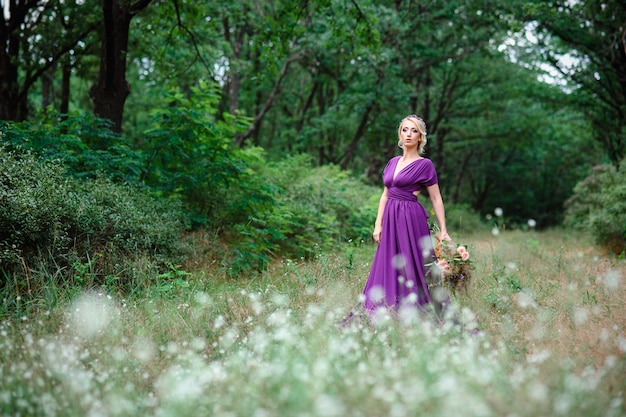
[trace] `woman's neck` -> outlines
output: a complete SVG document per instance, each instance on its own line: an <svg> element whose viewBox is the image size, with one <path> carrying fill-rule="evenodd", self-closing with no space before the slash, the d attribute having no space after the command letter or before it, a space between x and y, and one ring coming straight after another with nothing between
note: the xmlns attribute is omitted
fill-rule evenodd
<svg viewBox="0 0 626 417"><path fill-rule="evenodd" d="M408 149L408 151L405 147L403 154L403 160L411 160L420 158L420 156L416 149Z"/></svg>

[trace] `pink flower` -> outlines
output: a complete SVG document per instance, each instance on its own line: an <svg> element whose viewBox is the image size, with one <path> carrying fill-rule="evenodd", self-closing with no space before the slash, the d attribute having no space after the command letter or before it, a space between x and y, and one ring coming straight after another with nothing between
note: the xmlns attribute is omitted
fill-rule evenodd
<svg viewBox="0 0 626 417"><path fill-rule="evenodd" d="M463 261L467 261L469 258L469 254L464 246L459 246L457 249L457 251L461 257L461 258Z"/></svg>
<svg viewBox="0 0 626 417"><path fill-rule="evenodd" d="M445 259L442 259L437 261L437 265L441 270L445 272L449 272L451 269L450 265L449 265Z"/></svg>

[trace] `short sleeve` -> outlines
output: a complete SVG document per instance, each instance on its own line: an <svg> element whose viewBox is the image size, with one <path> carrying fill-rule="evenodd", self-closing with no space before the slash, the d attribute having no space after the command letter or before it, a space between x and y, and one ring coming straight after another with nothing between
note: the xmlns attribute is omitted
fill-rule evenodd
<svg viewBox="0 0 626 417"><path fill-rule="evenodd" d="M438 179L436 171L434 165L430 159L426 159L424 165L424 170L421 175L423 180L423 184L427 187L438 183Z"/></svg>

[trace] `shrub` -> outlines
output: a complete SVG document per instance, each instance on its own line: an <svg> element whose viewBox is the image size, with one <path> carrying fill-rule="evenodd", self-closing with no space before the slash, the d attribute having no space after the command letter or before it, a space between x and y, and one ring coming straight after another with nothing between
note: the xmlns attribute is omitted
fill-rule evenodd
<svg viewBox="0 0 626 417"><path fill-rule="evenodd" d="M54 164L41 162L30 152L20 154L15 151L7 151L5 147L0 147L0 260L3 266L16 264L22 259L34 256L40 247L48 247L54 252L69 244L70 240L63 218L69 213L68 203L75 198L70 180L63 176L62 168Z"/></svg>
<svg viewBox="0 0 626 417"><path fill-rule="evenodd" d="M361 229L364 224L368 225L367 236L371 235L381 189L368 186L347 171L342 171L338 166L330 165L314 167L309 156L301 155L286 158L276 163L268 165L264 173L265 177L283 192L276 196L278 212L293 216L294 229L288 236L294 234L301 235L325 247L332 246L336 240L360 239L365 237ZM326 244L325 239L330 239Z"/></svg>
<svg viewBox="0 0 626 417"><path fill-rule="evenodd" d="M130 258L168 256L180 253L180 233L183 227L180 205L164 199L158 199L150 195L147 190L128 185L116 184L106 179L80 180L67 176L65 170L60 164L38 158L31 151L9 150L0 146L0 272L5 276L31 270L46 260L60 269L77 262L88 262L93 273L95 267L90 259L102 258L102 275L116 273L114 266L121 256Z"/></svg>
<svg viewBox="0 0 626 417"><path fill-rule="evenodd" d="M600 165L592 169L588 176L574 188L574 194L566 203L566 215L565 224L577 228L590 232L598 244L603 245L615 253L620 253L626 250L626 172L624 168L617 170L613 165Z"/></svg>
<svg viewBox="0 0 626 417"><path fill-rule="evenodd" d="M0 136L9 149L29 149L45 160L58 161L66 168L66 173L78 178L110 177L114 182L146 185L163 197L182 201L189 221L195 226L219 229L225 225L236 224L257 209L254 204L271 201L260 180L248 177L250 156L232 144L234 136L246 127L247 118L225 114L218 116L219 89L209 84L201 83L192 89L190 98L179 91L173 91L164 98L165 104L151 113L151 128L144 132L136 149L132 149L128 139L110 130L110 122L90 115L71 115L66 118L57 118L45 114L40 123L16 123L0 122ZM242 200L233 201L232 185L245 190Z"/></svg>
<svg viewBox="0 0 626 417"><path fill-rule="evenodd" d="M62 120L57 120L49 116L44 118L41 123L24 122L18 123L0 122L0 136L8 149L29 149L45 160L58 161L62 163L67 173L80 178L95 178L99 176L105 176L119 182L138 182L141 169L141 160L140 155L131 149L127 140L120 135L110 130L110 122L91 115L72 115Z"/></svg>
<svg viewBox="0 0 626 417"><path fill-rule="evenodd" d="M97 179L77 185L77 195L81 196L81 201L73 201L76 216L66 219L73 228L71 235L73 241L84 241L87 237L89 246L92 249L110 246L131 256L138 252L144 252L150 255L172 254L177 252L177 246L183 226L181 205L175 201L152 196L147 189L143 189L136 186L116 184L106 179Z"/></svg>
<svg viewBox="0 0 626 417"><path fill-rule="evenodd" d="M331 251L337 248L339 243L354 240L360 241L370 236L376 214L378 198L381 190L367 185L336 166L313 167L310 157L304 155L287 157L281 160L269 163L259 160L252 168L256 173L253 177L264 178L267 188L273 191L274 204L248 217L246 222L239 223L235 228L238 240L235 246L236 254L233 271L235 273L244 269L264 267L271 257L302 258L309 258L322 251Z"/></svg>
<svg viewBox="0 0 626 417"><path fill-rule="evenodd" d="M181 199L194 226L217 229L244 221L250 213L249 201L269 200L258 180L249 176L249 165L254 162L254 155L244 153L233 145L233 137L244 128L247 118L225 114L218 118L219 88L201 82L198 87L193 87L190 99L181 92L174 91L166 97L167 105L153 113L151 127L144 135L145 144L141 147L145 162L141 180L165 196L174 196ZM233 194L234 189L247 190L244 194L237 194L244 199L238 201ZM229 207L245 210L235 213L229 211Z"/></svg>
<svg viewBox="0 0 626 417"><path fill-rule="evenodd" d="M490 226L481 221L480 214L474 211L467 205L461 205L445 204L446 218L446 225L449 232L455 234L468 234L486 230ZM431 222L436 220L433 215Z"/></svg>

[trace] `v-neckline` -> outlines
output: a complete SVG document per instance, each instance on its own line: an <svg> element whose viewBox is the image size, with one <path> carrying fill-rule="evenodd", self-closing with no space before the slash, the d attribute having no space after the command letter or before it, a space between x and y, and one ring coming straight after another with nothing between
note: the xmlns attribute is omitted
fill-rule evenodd
<svg viewBox="0 0 626 417"><path fill-rule="evenodd" d="M400 169L398 171L398 165L402 156L399 156L396 161L396 165L394 168L394 174L392 180L395 182L396 179L400 173L416 162L421 160L425 158L421 157L419 157L419 158L410 162Z"/></svg>

